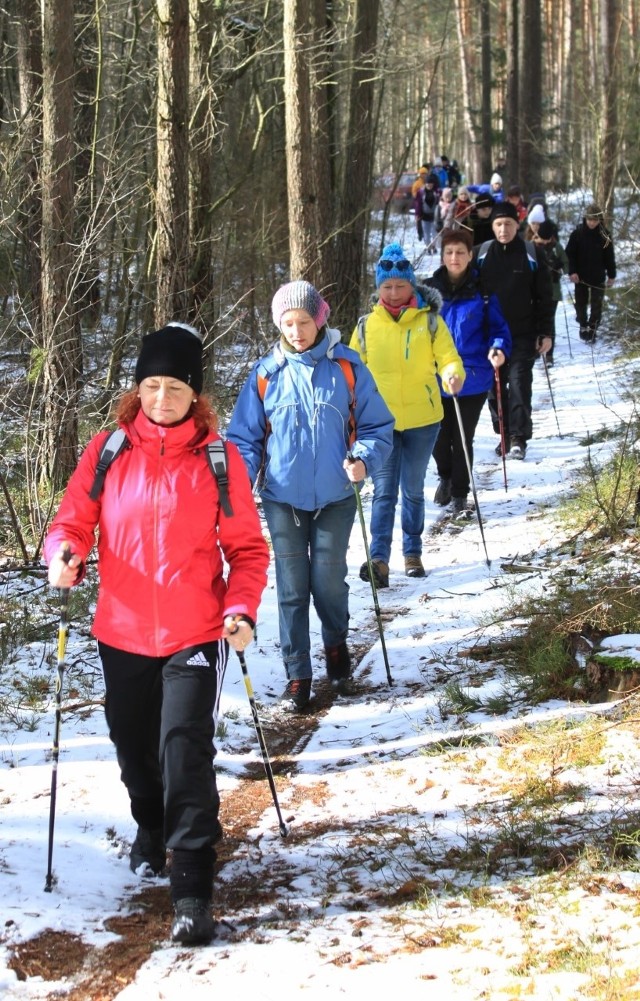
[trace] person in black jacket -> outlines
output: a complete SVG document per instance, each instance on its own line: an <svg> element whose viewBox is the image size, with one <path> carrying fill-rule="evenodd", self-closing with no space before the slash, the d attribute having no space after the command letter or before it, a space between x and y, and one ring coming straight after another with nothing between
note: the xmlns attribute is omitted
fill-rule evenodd
<svg viewBox="0 0 640 1001"><path fill-rule="evenodd" d="M488 240L493 239L493 233L491 221L492 212L496 202L490 194L480 195L475 199L468 219L472 229L474 245L479 245Z"/></svg>
<svg viewBox="0 0 640 1001"><path fill-rule="evenodd" d="M492 216L492 226L495 239L474 248L474 255L480 276L481 291L485 295L496 295L511 331L512 351L510 358L499 370L506 445L511 458L524 459L528 441L532 436L532 397L533 367L537 356L551 350L554 307L550 272L544 250L518 236L519 224L516 210L511 203L505 201L495 206ZM494 430L500 435L498 406L495 387L489 393L489 404ZM496 451L500 454L500 444Z"/></svg>
<svg viewBox="0 0 640 1001"><path fill-rule="evenodd" d="M575 283L575 302L576 318L580 327L580 338L587 342L594 342L601 319L605 286L612 286L616 277L616 266L613 242L610 234L603 223L603 213L597 204L590 204L586 209L583 221L570 235L566 248L569 265L569 279Z"/></svg>

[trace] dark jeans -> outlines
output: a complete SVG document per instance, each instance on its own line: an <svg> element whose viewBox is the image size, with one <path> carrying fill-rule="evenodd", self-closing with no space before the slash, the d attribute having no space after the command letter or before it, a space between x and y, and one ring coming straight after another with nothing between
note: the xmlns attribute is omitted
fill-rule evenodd
<svg viewBox="0 0 640 1001"><path fill-rule="evenodd" d="M390 557L398 496L401 491L401 522L403 555L420 555L422 551L422 536L425 512L424 483L426 471L439 430L439 422L429 425L393 432L393 449L383 466L372 478L374 487L370 527L371 537L370 556L387 564Z"/></svg>
<svg viewBox="0 0 640 1001"><path fill-rule="evenodd" d="M604 286L589 285L578 281L575 286L574 300L577 320L581 328L588 327L594 332L601 322L604 294Z"/></svg>
<svg viewBox="0 0 640 1001"><path fill-rule="evenodd" d="M292 680L312 677L310 646L310 604L312 599L321 624L324 646L335 646L345 641L348 633L349 613L348 605L349 589L346 579L348 569L346 555L356 510L356 498L352 489L345 499L315 511L305 511L285 504L263 499L263 508L274 550L281 650L287 678Z"/></svg>
<svg viewBox="0 0 640 1001"><path fill-rule="evenodd" d="M439 477L451 481L451 493L453 497L466 498L470 488L470 480L454 402L451 397L443 397L444 416L433 451ZM457 397L462 424L470 462L473 468L473 442L477 425L482 409L487 398L487 393Z"/></svg>
<svg viewBox="0 0 640 1001"><path fill-rule="evenodd" d="M219 801L213 764L215 753L214 736L220 696L228 655L228 644L221 640L187 648L165 658L146 657L126 652L102 643L98 644L105 682L105 713L111 739L115 746L122 779L130 798L132 816L139 825L152 829L164 827L167 846L172 849L192 851L211 848L217 837Z"/></svg>
<svg viewBox="0 0 640 1001"><path fill-rule="evenodd" d="M532 437L533 428L532 421L532 400L533 368L538 355L533 346L527 350L514 350L510 358L503 364L499 370L503 416L505 428L505 437L508 444L510 437L520 437L527 441ZM489 406L494 430L498 435L500 431L495 383L488 395Z"/></svg>

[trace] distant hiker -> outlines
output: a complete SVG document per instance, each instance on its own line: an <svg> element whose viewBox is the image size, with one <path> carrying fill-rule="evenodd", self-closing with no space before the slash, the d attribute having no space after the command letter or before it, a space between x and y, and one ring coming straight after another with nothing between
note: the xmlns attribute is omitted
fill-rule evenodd
<svg viewBox="0 0 640 1001"><path fill-rule="evenodd" d="M335 690L347 691L352 666L347 645L349 614L346 553L356 511L354 484L361 484L367 475L376 475L391 451L393 418L358 354L341 343L340 332L327 326L330 307L315 288L307 281L294 281L281 286L272 299L272 317L281 337L271 352L255 365L237 399L227 437L238 446L248 469L251 482L258 485L275 559L281 653L288 682L280 700L286 711L305 711L312 697L312 666L310 632L310 608L312 600L321 624L327 675ZM346 459L350 451L356 461Z"/></svg>
<svg viewBox="0 0 640 1001"><path fill-rule="evenodd" d="M466 373L464 386L457 396L469 458L473 464L473 442L477 424L489 390L494 385L494 370L503 365L511 350L511 335L496 295L486 297L481 293L477 271L473 270L472 235L468 230L446 228L441 235L442 265L426 283L441 293L443 301L441 315L451 332ZM433 451L440 483L433 498L435 503L444 506L451 502L452 514L459 514L466 509L470 483L463 444L452 398L442 386L444 415Z"/></svg>
<svg viewBox="0 0 640 1001"><path fill-rule="evenodd" d="M587 206L582 223L575 228L570 235L566 248L569 265L569 278L575 285L575 306L576 316L580 329L580 338L586 342L594 342L601 320L605 286L609 287L613 285L617 274L613 241L609 231L604 224L602 211L596 203Z"/></svg>
<svg viewBox="0 0 640 1001"><path fill-rule="evenodd" d="M504 200L503 181L501 175L494 172L491 177L489 182L476 185L467 185L469 191L474 194L479 195L491 195L495 202L500 202Z"/></svg>
<svg viewBox="0 0 640 1001"><path fill-rule="evenodd" d="M506 196L506 200L512 204L516 210L520 225L524 224L527 219L527 206L524 200L520 186L516 185L512 185L507 189Z"/></svg>
<svg viewBox="0 0 640 1001"><path fill-rule="evenodd" d="M427 178L431 172L431 165L427 163L421 165L418 171L418 175L412 185L411 195L414 201L419 191L422 189Z"/></svg>
<svg viewBox="0 0 640 1001"><path fill-rule="evenodd" d="M465 225L471 232L471 222L469 217L474 207L467 186L461 186L458 190L454 205L453 220L454 225L458 226Z"/></svg>
<svg viewBox="0 0 640 1001"><path fill-rule="evenodd" d="M533 236L533 242L545 250L552 280L553 300L553 314L551 335L552 346L546 355L546 362L548 366L554 364L554 351L556 335L555 326L555 317L558 304L562 299L561 276L569 272L569 264L567 255L559 239L557 226L551 220L545 220L537 225L537 230Z"/></svg>
<svg viewBox="0 0 640 1001"><path fill-rule="evenodd" d="M453 190L449 187L445 187L442 192L436 208L435 219L435 228L438 234L444 229L452 225L455 212L455 201L453 197Z"/></svg>
<svg viewBox="0 0 640 1001"><path fill-rule="evenodd" d="M491 240L494 236L492 226L491 218L493 209L496 203L491 195L486 194L477 196L468 218L472 228L474 246L479 245L487 240Z"/></svg>
<svg viewBox="0 0 640 1001"><path fill-rule="evenodd" d="M402 545L406 576L423 577L425 573L421 558L425 508L424 485L426 471L443 413L436 371L447 391L458 393L464 383L464 369L448 328L438 313L440 295L433 289L418 286L413 268L397 242L385 247L376 267L377 300L371 312L360 320L349 342L368 367L394 417L393 450L382 466L372 473L374 490L370 528L371 536L370 553L375 583L378 588L388 587L389 565L398 495L402 493L401 511ZM360 568L360 578L369 580L369 569L366 561Z"/></svg>
<svg viewBox="0 0 640 1001"><path fill-rule="evenodd" d="M525 215L526 227L524 231L524 238L530 240L535 240L537 234L540 226L546 221L546 214L542 205L536 204L531 209L527 215Z"/></svg>
<svg viewBox="0 0 640 1001"><path fill-rule="evenodd" d="M452 187L455 195L459 187L462 183L462 175L457 160L455 159L449 162L448 158L443 157L443 163L446 159L446 168L448 175L449 186Z"/></svg>
<svg viewBox="0 0 640 1001"><path fill-rule="evenodd" d="M147 876L164 874L167 847L173 854L170 876L171 895L175 911L171 938L183 944L207 943L215 932L210 910L216 841L220 838L219 803L214 767L216 718L230 645L241 651L253 640L259 602L266 583L269 555L244 464L234 445L226 445L230 516L221 511L222 491L208 464L206 444L219 440L217 420L209 400L203 395L202 342L196 330L182 323L172 323L144 337L135 370L136 386L120 397L115 413L129 443L107 471L99 497L91 499L99 455L109 432L96 434L83 453L47 535L44 548L51 586L65 589L82 582L97 528L99 588L93 626L105 680L105 713L137 831L128 860L133 871Z"/></svg>
<svg viewBox="0 0 640 1001"><path fill-rule="evenodd" d="M438 187L441 190L448 186L449 186L449 174L441 156L435 158L432 170L433 174L437 177Z"/></svg>
<svg viewBox="0 0 640 1001"><path fill-rule="evenodd" d="M429 174L425 179L423 186L418 192L414 201L414 211L418 236L433 253L433 246L436 235L435 220L439 197L438 181L434 174Z"/></svg>
<svg viewBox="0 0 640 1001"><path fill-rule="evenodd" d="M474 248L474 257L479 271L482 294L497 296L512 335L512 352L508 361L500 370L501 390L507 447L512 458L523 459L533 431L532 416L532 396L533 366L538 355L547 352L552 346L551 334L554 309L550 274L544 251L519 236L519 226L516 209L508 201L495 206L492 216L492 226L495 239ZM489 392L489 404L495 433L500 434L495 388ZM500 444L496 453L502 452Z"/></svg>

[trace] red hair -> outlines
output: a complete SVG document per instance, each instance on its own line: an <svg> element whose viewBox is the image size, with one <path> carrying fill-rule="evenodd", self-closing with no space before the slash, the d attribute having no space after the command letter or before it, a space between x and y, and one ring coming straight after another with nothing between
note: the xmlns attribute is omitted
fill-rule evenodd
<svg viewBox="0 0 640 1001"><path fill-rule="evenodd" d="M218 418L213 408L213 404L206 396L200 395L191 405L187 416L193 418L196 428L200 431L218 430ZM131 424L141 408L141 403L137 386L121 395L114 409L114 417L120 423Z"/></svg>

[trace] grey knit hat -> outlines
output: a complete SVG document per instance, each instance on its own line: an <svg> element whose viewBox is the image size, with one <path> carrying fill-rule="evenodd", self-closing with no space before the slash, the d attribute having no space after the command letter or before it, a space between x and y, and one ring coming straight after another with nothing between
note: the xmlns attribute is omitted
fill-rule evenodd
<svg viewBox="0 0 640 1001"><path fill-rule="evenodd" d="M165 376L180 380L192 388L197 395L201 392L203 383L203 366L202 362L203 346L201 336L195 328L173 320L164 327L148 334L143 337L141 350L135 367L135 380L138 385L146 378L154 376Z"/></svg>
<svg viewBox="0 0 640 1001"><path fill-rule="evenodd" d="M275 294L272 301L272 315L275 326L280 330L282 317L287 311L295 309L303 309L312 317L319 331L325 324L330 313L330 307L313 285L303 279L284 284Z"/></svg>

